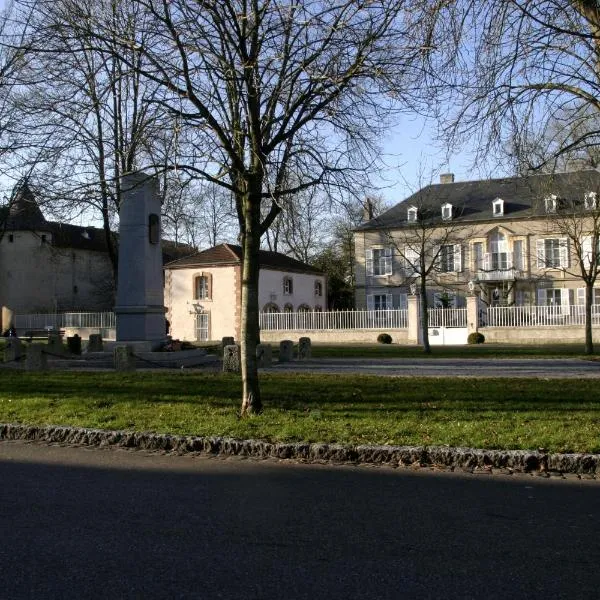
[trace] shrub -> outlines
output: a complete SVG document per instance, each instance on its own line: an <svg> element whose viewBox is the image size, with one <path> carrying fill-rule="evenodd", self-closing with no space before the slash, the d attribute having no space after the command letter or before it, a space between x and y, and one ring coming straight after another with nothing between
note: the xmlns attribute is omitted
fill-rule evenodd
<svg viewBox="0 0 600 600"><path fill-rule="evenodd" d="M485 342L485 338L484 335L479 332L474 332L470 334L469 335L467 340L468 344L480 344Z"/></svg>
<svg viewBox="0 0 600 600"><path fill-rule="evenodd" d="M377 342L383 344L391 344L392 342L392 338L389 334L385 333L380 333L377 338Z"/></svg>

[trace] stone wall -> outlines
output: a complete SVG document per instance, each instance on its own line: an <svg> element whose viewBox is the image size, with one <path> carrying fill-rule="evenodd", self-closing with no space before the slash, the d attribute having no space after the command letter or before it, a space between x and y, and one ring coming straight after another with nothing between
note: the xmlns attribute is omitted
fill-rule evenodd
<svg viewBox="0 0 600 600"><path fill-rule="evenodd" d="M309 337L312 342L321 343L377 343L377 336L381 333L387 333L391 335L394 344L408 344L408 330L404 329L368 330L358 329L356 330L334 330L320 331L314 330L304 331L291 331L287 330L269 331L261 331L261 342L277 343L284 339L293 339L301 337Z"/></svg>
<svg viewBox="0 0 600 600"><path fill-rule="evenodd" d="M479 330L485 337L486 343L527 344L532 344L536 345L549 344L576 343L583 344L585 340L584 326L574 327L524 327L520 328L508 327L490 327L480 328ZM594 342L600 342L600 330L597 328L593 328L593 336Z"/></svg>

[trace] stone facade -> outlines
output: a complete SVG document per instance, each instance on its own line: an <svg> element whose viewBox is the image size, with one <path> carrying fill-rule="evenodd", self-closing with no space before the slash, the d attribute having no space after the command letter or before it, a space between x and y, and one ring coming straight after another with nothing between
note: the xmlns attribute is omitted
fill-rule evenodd
<svg viewBox="0 0 600 600"><path fill-rule="evenodd" d="M167 317L171 325L171 335L175 338L191 341L218 340L229 335L239 340L241 336L241 250L238 246L223 244L210 249L170 263L165 266L165 300L167 308ZM272 312L326 310L326 278L323 273L305 264L278 253L261 251L261 265L259 277L259 310Z"/></svg>
<svg viewBox="0 0 600 600"><path fill-rule="evenodd" d="M380 216L362 225L355 231L356 275L356 304L359 309L407 308L411 287L418 278L413 274L416 260L422 253L428 266L435 258L437 262L428 282L429 305L436 307L466 307L467 297L472 291L487 306L536 305L552 306L566 311L573 305L583 306L585 302L584 282L579 275L579 256L591 256L591 242L599 207L595 196L600 193L600 173L592 170L558 174L471 182L443 183L426 187ZM429 219L426 244L419 246L422 226L418 218ZM577 224L570 227L567 221L573 214ZM594 301L600 306L600 283Z"/></svg>

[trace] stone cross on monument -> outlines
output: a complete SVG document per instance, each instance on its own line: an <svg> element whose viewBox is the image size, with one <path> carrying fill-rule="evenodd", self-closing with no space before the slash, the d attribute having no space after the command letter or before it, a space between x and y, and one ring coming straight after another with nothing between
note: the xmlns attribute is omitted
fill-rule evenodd
<svg viewBox="0 0 600 600"><path fill-rule="evenodd" d="M161 206L158 191L157 179L142 172L137 172L122 177L123 198L120 210L119 247L117 297L114 311L116 315L116 342L134 343L141 350L156 350L166 339L160 218Z"/></svg>

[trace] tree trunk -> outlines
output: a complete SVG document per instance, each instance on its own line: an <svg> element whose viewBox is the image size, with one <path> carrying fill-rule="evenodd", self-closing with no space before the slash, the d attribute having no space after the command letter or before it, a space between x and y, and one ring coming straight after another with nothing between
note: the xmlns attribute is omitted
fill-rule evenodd
<svg viewBox="0 0 600 600"><path fill-rule="evenodd" d="M585 303L585 354L594 354L594 349L592 333L592 313L593 291L593 283L586 282Z"/></svg>
<svg viewBox="0 0 600 600"><path fill-rule="evenodd" d="M241 416L261 413L262 407L256 357L256 347L259 342L259 308L258 303L260 230L260 202L249 197L246 201L245 220L245 231L242 237L242 247L243 257L242 261L241 304L241 368L243 389Z"/></svg>
<svg viewBox="0 0 600 600"><path fill-rule="evenodd" d="M422 276L420 283L420 320L422 335L422 341L424 353L429 354L431 351L428 334L428 312L427 291L427 287L425 277Z"/></svg>

